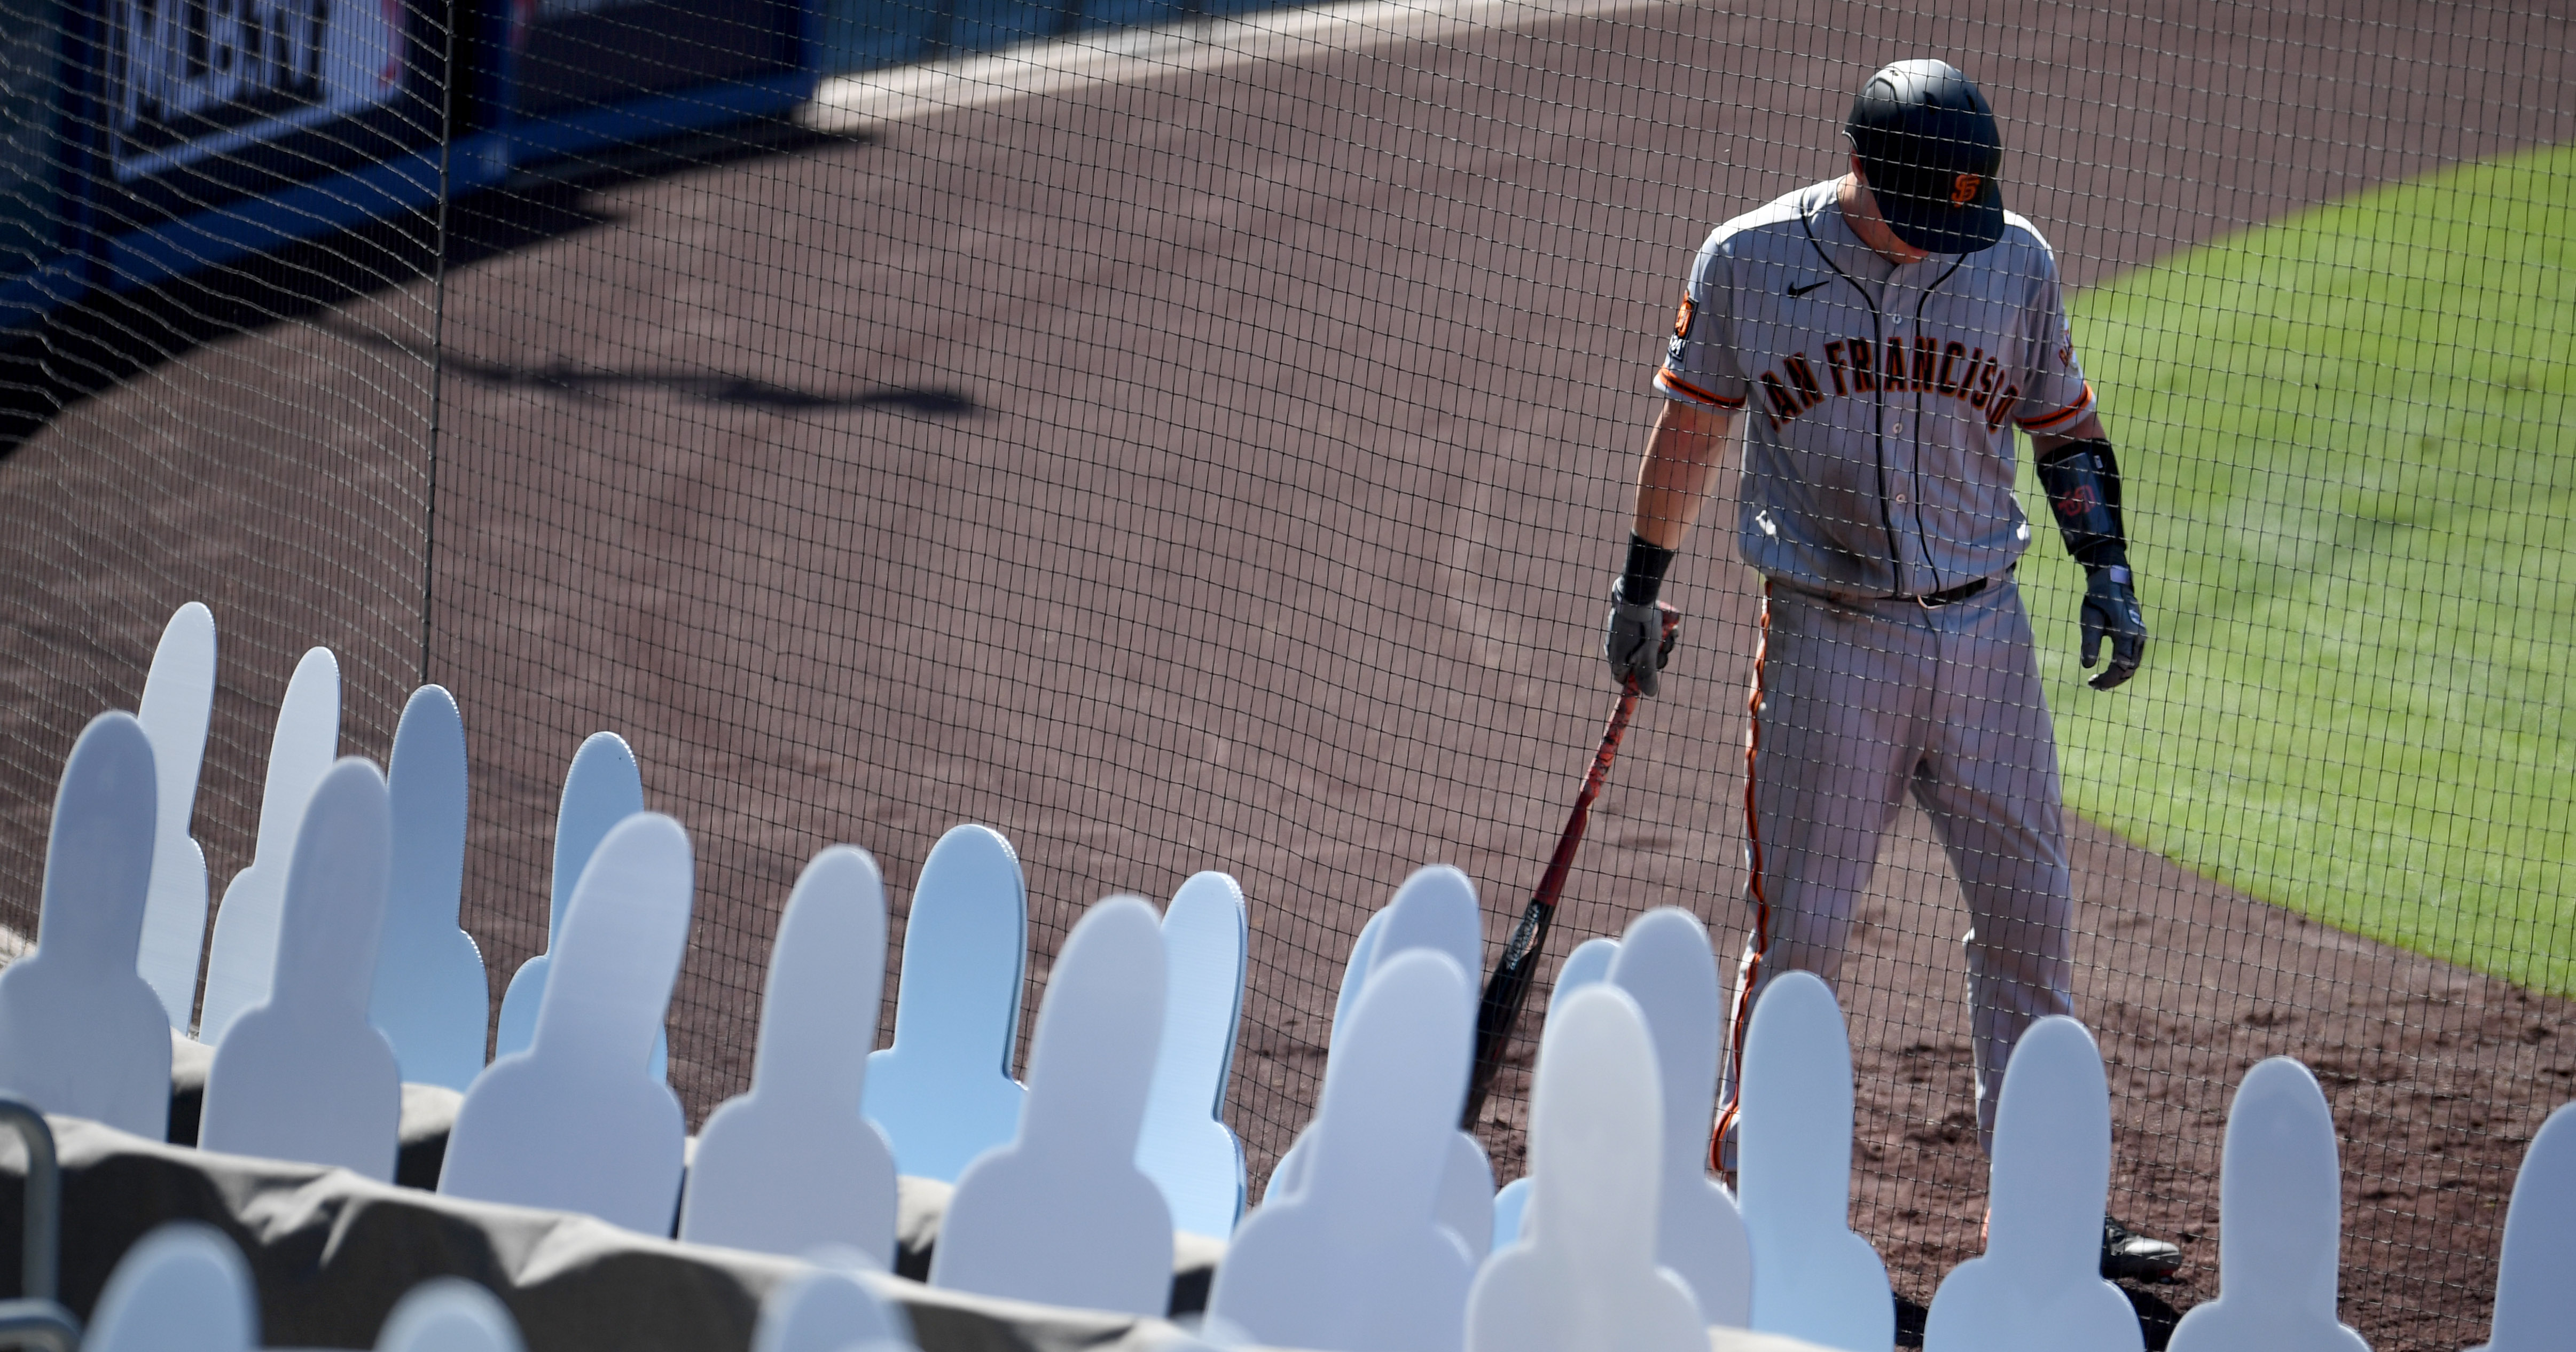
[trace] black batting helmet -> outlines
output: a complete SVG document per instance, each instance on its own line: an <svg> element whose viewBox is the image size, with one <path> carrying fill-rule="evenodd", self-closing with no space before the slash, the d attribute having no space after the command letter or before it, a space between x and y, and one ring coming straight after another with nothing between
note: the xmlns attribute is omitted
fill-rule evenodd
<svg viewBox="0 0 2576 1352"><path fill-rule="evenodd" d="M2003 233L2003 208L1996 176L2002 153L1995 115L1975 83L1955 67L1934 58L1888 64L1869 79L1853 103L1844 129L1883 219L1904 243L1931 253L1970 253L1993 245Z"/></svg>

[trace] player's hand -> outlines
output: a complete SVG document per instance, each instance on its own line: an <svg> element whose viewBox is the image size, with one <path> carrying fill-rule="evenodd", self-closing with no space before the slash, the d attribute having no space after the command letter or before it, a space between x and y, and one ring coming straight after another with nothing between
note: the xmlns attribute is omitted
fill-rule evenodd
<svg viewBox="0 0 2576 1352"><path fill-rule="evenodd" d="M1657 694L1660 671L1668 664L1677 638L1679 614L1669 603L1631 604L1622 597L1620 583L1615 580L1611 592L1611 609L1606 625L1604 652L1615 680L1623 684L1633 680L1640 694L1651 697Z"/></svg>
<svg viewBox="0 0 2576 1352"><path fill-rule="evenodd" d="M2087 670L2096 665L2105 637L2110 641L2111 655L2108 667L2087 682L2095 690L2109 690L2126 682L2139 667L2148 635L2127 566L2088 569L2087 588L2080 615L2082 664Z"/></svg>

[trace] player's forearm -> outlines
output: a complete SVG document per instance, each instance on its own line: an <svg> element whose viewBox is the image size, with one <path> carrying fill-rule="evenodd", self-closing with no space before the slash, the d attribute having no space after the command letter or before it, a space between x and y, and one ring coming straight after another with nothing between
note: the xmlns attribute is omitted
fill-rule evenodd
<svg viewBox="0 0 2576 1352"><path fill-rule="evenodd" d="M2059 435L2032 436L2034 466L2068 553L2088 570L2111 569L2125 583L2128 561L2120 479L2112 447L2096 415L2088 415L2083 422Z"/></svg>
<svg viewBox="0 0 2576 1352"><path fill-rule="evenodd" d="M2109 667L2086 683L2096 690L2109 690L2126 682L2141 664L2148 635L2134 586L2122 509L2122 487L2114 450L2097 417L2087 417L2081 424L2055 436L2032 436L2033 465L2067 551L2085 569L2086 591L2079 613L2082 666L2093 668L2106 638L2112 647Z"/></svg>
<svg viewBox="0 0 2576 1352"><path fill-rule="evenodd" d="M1636 536L1661 549L1676 549L1696 521L1721 470L1735 421L1732 414L1678 401L1666 401L1640 464L1633 529Z"/></svg>

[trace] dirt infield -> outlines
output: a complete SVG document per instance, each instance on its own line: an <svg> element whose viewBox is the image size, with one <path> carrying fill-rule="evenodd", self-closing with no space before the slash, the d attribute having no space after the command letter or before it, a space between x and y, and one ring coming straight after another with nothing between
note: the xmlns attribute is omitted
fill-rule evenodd
<svg viewBox="0 0 2576 1352"><path fill-rule="evenodd" d="M2049 232L2079 284L2304 204L2522 143L2569 138L2563 22L2406 3L2326 20L2206 3L2147 17L1999 2L1948 15L1811 2L1768 18L1646 5L1420 41L1004 102L685 173L567 188L534 184L456 204L454 230L492 256L449 270L434 507L426 451L430 287L406 283L195 348L60 416L0 467L0 554L23 583L0 653L20 691L0 745L13 925L29 924L53 768L90 710L132 700L158 623L180 599L214 600L228 647L201 831L218 881L246 863L270 711L301 643L333 642L350 670L349 749L381 756L420 649L422 558L430 559L428 674L460 695L476 762L467 918L500 979L541 942L552 795L581 735L608 726L635 743L652 805L682 817L700 848L699 926L673 1017L673 1077L697 1115L745 1084L767 941L798 866L824 842L855 840L883 859L898 905L939 829L988 821L1022 849L1039 933L1032 993L1069 919L1107 891L1165 895L1194 868L1234 872L1254 902L1253 984L1232 1104L1259 1174L1307 1115L1340 961L1361 921L1417 863L1454 861L1486 888L1492 941L1536 877L1609 699L1590 649L1659 342L1685 258L1712 222L1829 171L1844 92L1883 59L1939 50L1980 76L2007 120L2013 204ZM2141 1301L2180 1310L2215 1293L2216 1165L2229 1087L2261 1055L2296 1053L2324 1079L2347 1137L2346 1316L2380 1347L2457 1347L2483 1338L2503 1197L2527 1137L2576 1082L2568 1006L2312 925L2079 826L2080 998L2112 1065L2120 1150L2114 1209L2184 1243L2194 1265ZM1862 1090L1856 1215L1913 1301L1972 1247L1980 1198L1948 868L1910 813L1889 846L1844 984ZM1673 690L1640 716L1574 882L1557 952L1652 905L1687 904L1739 945L1741 685L1750 649L1747 574L1706 534L1677 574L1690 625ZM1518 1173L1518 1072L1487 1131L1503 1175ZM2153 455L2104 390L2113 435Z"/></svg>

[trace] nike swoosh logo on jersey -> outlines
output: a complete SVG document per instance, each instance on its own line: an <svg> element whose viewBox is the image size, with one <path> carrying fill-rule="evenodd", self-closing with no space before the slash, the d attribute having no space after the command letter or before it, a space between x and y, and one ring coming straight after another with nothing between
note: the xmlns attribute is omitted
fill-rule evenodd
<svg viewBox="0 0 2576 1352"><path fill-rule="evenodd" d="M1829 277L1807 285L1788 288L1786 294L1792 298L1797 298L1829 284L1833 279Z"/></svg>

